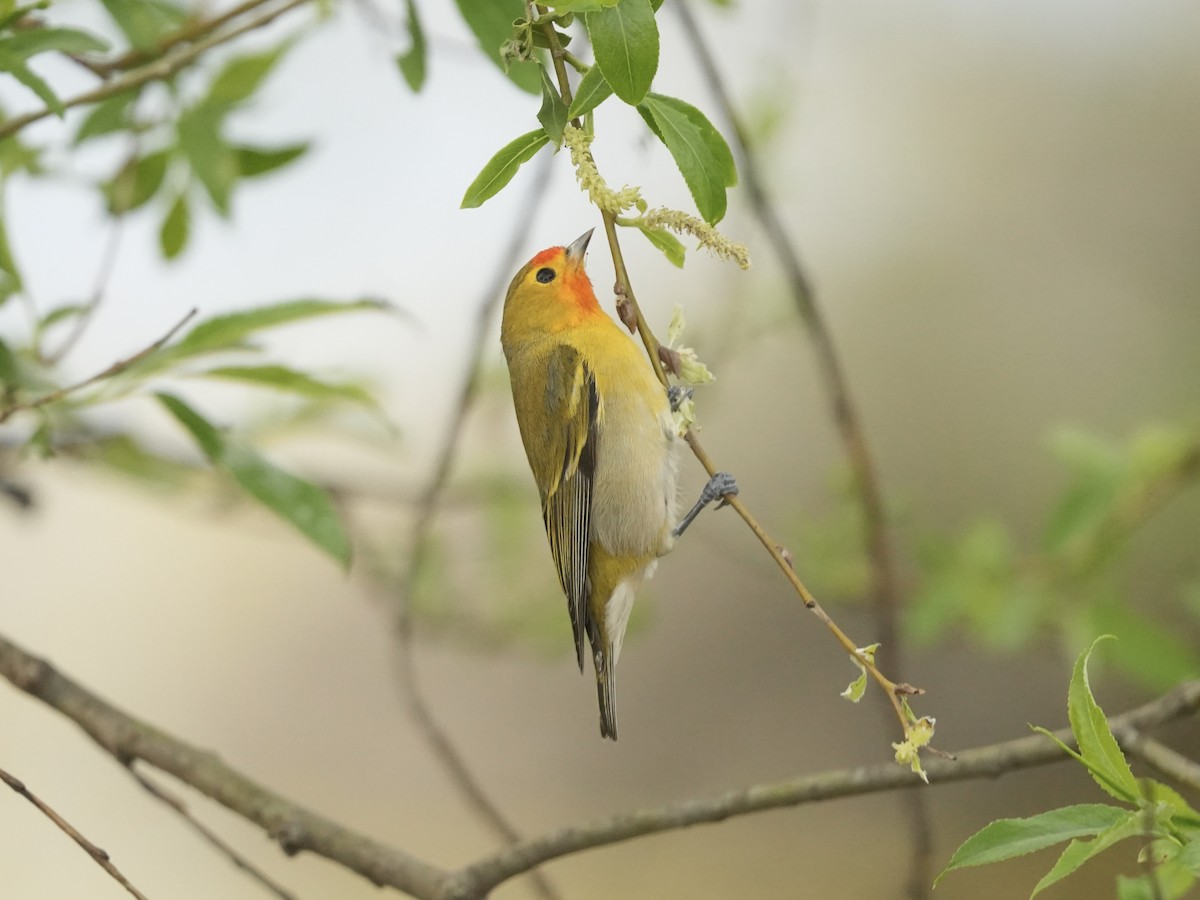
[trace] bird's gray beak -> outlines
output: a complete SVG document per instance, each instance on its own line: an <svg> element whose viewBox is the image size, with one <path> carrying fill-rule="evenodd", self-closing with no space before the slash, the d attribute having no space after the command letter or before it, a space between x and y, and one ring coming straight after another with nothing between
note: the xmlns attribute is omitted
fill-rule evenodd
<svg viewBox="0 0 1200 900"><path fill-rule="evenodd" d="M585 253L594 230L594 227L583 234L566 248L566 253L567 259L581 265L584 259Z"/></svg>

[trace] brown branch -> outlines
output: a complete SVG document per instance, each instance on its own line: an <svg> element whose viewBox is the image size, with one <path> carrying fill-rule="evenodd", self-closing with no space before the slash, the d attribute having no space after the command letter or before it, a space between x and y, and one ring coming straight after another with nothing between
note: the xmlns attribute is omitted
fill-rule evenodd
<svg viewBox="0 0 1200 900"><path fill-rule="evenodd" d="M638 837L767 810L920 786L907 770L892 763L819 773L783 782L735 790L715 797L692 799L570 826L522 843L454 872L445 896L457 900L482 897L509 878L536 865L580 851L605 846ZM960 752L954 760L932 759L925 766L930 785L991 777L1069 759L1059 746L1041 735L1034 735ZM1183 683L1162 697L1109 720L1116 735L1130 729L1143 731L1200 711L1200 680ZM1076 746L1068 728L1054 734L1068 746Z"/></svg>
<svg viewBox="0 0 1200 900"><path fill-rule="evenodd" d="M4 770L0 769L0 779L17 793L24 797L74 841L100 866L132 895L140 900L147 900L144 894L131 884L112 862L107 852L92 842L68 822L52 808L29 790L24 783Z"/></svg>
<svg viewBox="0 0 1200 900"><path fill-rule="evenodd" d="M433 519L446 488L465 422L476 398L483 367L484 352L497 306L548 188L552 158L544 157L515 219L516 224L478 306L468 354L467 368L454 409L437 454L433 473L417 502L409 545L410 549L407 573L398 590L399 606L396 624L402 674L401 683L412 718L460 794L481 821L505 844L514 844L522 837L488 794L445 729L439 723L423 693L415 663L412 620L409 608L417 574L427 560ZM530 882L536 893L546 900L558 900L559 895L542 872L530 871Z"/></svg>
<svg viewBox="0 0 1200 900"><path fill-rule="evenodd" d="M273 880L193 815L182 799L172 794L139 772L135 765L129 765L128 771L138 784L152 796L172 809L183 819L185 823L247 875L281 900L296 900L295 895Z"/></svg>
<svg viewBox="0 0 1200 900"><path fill-rule="evenodd" d="M0 409L0 424L18 412L32 410L61 400L73 393L119 374L158 350L171 340L178 331L195 316L198 310L194 307L164 335L154 342L131 356L117 361L102 371L74 384L50 392L25 403L19 403Z"/></svg>
<svg viewBox="0 0 1200 900"><path fill-rule="evenodd" d="M315 852L380 885L394 887L424 900L460 900L483 897L496 886L552 859L642 836L767 810L918 786L909 771L892 763L826 772L727 792L718 796L686 800L559 829L503 849L455 871L447 871L344 828L255 783L219 759L125 713L0 636L0 676L80 725L104 749L126 767L140 760L183 781L264 830L289 853ZM931 785L993 776L1067 759L1060 747L1039 734L961 752L954 760L933 759L925 766ZM1166 723L1200 711L1200 680L1183 683L1161 697L1109 720L1115 735L1150 731ZM1055 735L1070 747L1072 735L1065 728Z"/></svg>
<svg viewBox="0 0 1200 900"><path fill-rule="evenodd" d="M121 711L39 659L0 636L0 673L18 688L72 719L104 750L126 766L140 760L175 777L261 828L290 856L306 851L325 857L379 885L392 886L420 898L436 898L447 873L423 860L354 832L267 789L221 761L215 754L199 749Z"/></svg>
<svg viewBox="0 0 1200 900"><path fill-rule="evenodd" d="M812 341L832 415L850 465L864 517L864 543L870 563L869 589L882 658L889 660L888 669L901 679L905 670L897 621L901 600L883 496L874 460L835 344L800 256L767 190L746 129L733 102L713 54L698 25L688 0L677 0L673 4L703 76L733 134L742 179L752 211L759 220L770 245L783 268L790 293ZM932 878L932 822L922 794L909 794L906 803L910 824L908 830L913 846L907 893L912 900L928 897Z"/></svg>
<svg viewBox="0 0 1200 900"><path fill-rule="evenodd" d="M266 25L281 15L310 0L286 0L281 5L259 11L234 27L207 36L178 51L165 56L110 80L91 90L62 101L64 109L96 102L139 87L150 82L169 78L192 63L212 48ZM15 134L27 126L51 115L55 111L47 108L15 116L0 123L0 141Z"/></svg>

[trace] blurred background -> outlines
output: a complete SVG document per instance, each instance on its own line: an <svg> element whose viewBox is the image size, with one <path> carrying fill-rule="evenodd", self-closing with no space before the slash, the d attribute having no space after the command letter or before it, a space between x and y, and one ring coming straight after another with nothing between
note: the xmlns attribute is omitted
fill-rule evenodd
<svg viewBox="0 0 1200 900"><path fill-rule="evenodd" d="M951 751L1063 726L1070 661L1102 630L1123 638L1100 656L1092 686L1113 714L1196 672L1200 632L1200 501L1188 463L1200 426L1200 9L1192 0L1123 3L944 0L902 5L858 1L693 5L753 139L772 197L798 246L846 368L887 496L906 602L904 678L927 689L916 711L938 717L937 746ZM333 489L356 541L349 574L268 513L240 502L226 484L182 471L153 485L67 451L45 460L19 451L36 422L2 425L2 475L31 492L32 508L0 504L1 631L115 703L332 818L447 867L495 849L407 714L397 652L395 595L409 557L414 504L431 474L470 359L471 331L497 273L599 224L561 154L536 215L526 213L538 162L481 209L458 209L464 189L496 148L533 127L537 101L498 75L449 3L423 3L430 73L421 93L408 90L393 60L406 46L401 3L338 3L318 28L303 10L250 37L235 53L304 35L228 129L244 142L313 141L298 163L237 189L229 219L195 209L186 251L168 263L157 248L164 207L153 204L124 217L103 305L62 367L64 383L88 376L152 343L194 306L203 317L294 297L386 297L400 312L344 315L270 333L272 359L373 384L392 429L368 412L338 411L309 424L307 408L261 391L189 381L171 385L218 424L253 437L271 459ZM704 515L643 590L620 666L620 743L599 740L592 679L579 676L508 394L493 316L478 399L470 412L414 595L414 661L430 705L496 803L527 836L613 813L836 768L889 761L896 733L876 692L854 707L837 696L856 673L731 511ZM675 302L687 311L687 339L718 377L696 393L704 444L762 522L794 551L798 570L858 644L876 639L843 457L806 333L758 224L736 188L721 231L751 247L750 273L692 251L680 272L635 233L624 240L632 280L652 327L663 336ZM911 845L900 796L882 795L745 817L575 855L544 868L566 898L902 897ZM98 843L150 898L264 897L62 717L12 689L0 689L0 763ZM7 179L5 225L29 295L42 313L90 296L114 227L91 183L113 173L121 147L69 148L81 111L22 131L63 177ZM991 819L1103 799L1081 767L1062 766L928 790L938 869L961 841ZM11 898L124 897L123 890L17 796L0 799L0 883ZM638 184L653 204L691 207L683 180L633 111L610 102L597 111L596 159L611 184ZM287 859L258 831L180 786L194 812L300 897L373 897L378 889L316 858ZM137 396L84 413L87 428L131 434L184 471L200 462L186 437L153 401ZM659 16L663 54L654 89L692 101L725 129L668 0ZM936 893L942 899L1025 897L1053 861L1052 853L948 876ZM1113 873L1134 871L1133 850L1122 847L1044 894L1050 898L1114 896ZM99 33L116 34L91 3L59 3L55 13ZM15 300L0 308L0 332L11 345L28 336L27 311ZM612 264L597 244L588 265L602 303L611 311ZM66 97L94 83L82 68L45 65ZM35 107L23 88L6 83L0 97L9 112ZM1183 750L1200 740L1194 723L1161 735ZM684 496L700 488L704 472L684 458ZM534 896L520 879L495 892L502 899ZM515 230L522 234L519 260L506 259Z"/></svg>

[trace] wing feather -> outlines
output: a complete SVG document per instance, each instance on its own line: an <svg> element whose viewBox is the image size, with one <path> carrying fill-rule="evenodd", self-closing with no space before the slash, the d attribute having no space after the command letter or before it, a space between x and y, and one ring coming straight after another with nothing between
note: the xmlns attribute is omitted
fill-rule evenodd
<svg viewBox="0 0 1200 900"><path fill-rule="evenodd" d="M547 462L554 467L543 500L543 516L551 551L568 604L578 662L582 671L584 642L589 616L589 596L588 572L592 492L595 469L599 404L594 378L577 350L568 346L560 346L549 355L545 397L547 420L562 430L549 438L553 455Z"/></svg>

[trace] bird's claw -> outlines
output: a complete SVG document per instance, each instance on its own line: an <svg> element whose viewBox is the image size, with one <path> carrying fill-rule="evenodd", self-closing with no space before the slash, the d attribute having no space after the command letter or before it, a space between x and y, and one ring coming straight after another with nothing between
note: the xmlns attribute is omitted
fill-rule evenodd
<svg viewBox="0 0 1200 900"><path fill-rule="evenodd" d="M718 472L713 475L702 490L702 497L706 503L718 501L716 509L722 508L728 505L730 497L738 495L739 490L734 476L726 472Z"/></svg>

